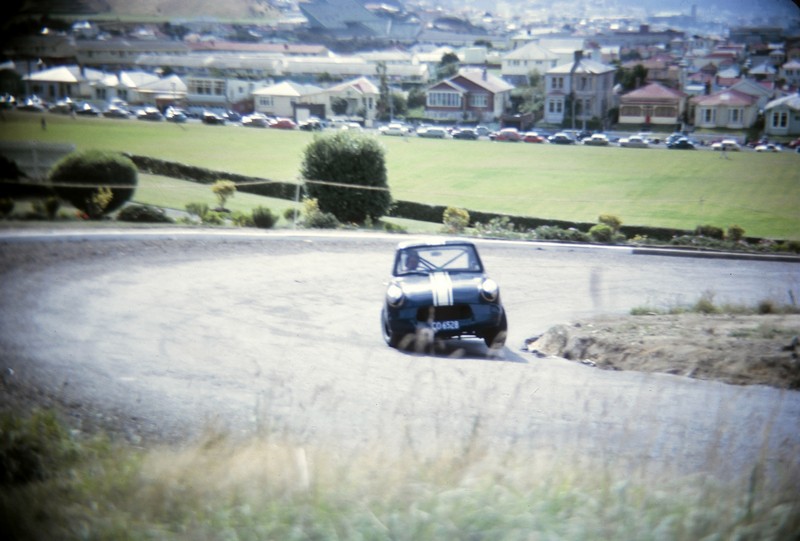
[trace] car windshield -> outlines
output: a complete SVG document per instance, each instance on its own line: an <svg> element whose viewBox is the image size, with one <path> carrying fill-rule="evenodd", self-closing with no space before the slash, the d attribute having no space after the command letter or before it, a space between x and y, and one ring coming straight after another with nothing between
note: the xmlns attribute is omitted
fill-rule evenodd
<svg viewBox="0 0 800 541"><path fill-rule="evenodd" d="M396 275L438 272L482 272L480 260L474 247L470 245L449 245L447 246L425 246L402 249L397 256L395 271Z"/></svg>

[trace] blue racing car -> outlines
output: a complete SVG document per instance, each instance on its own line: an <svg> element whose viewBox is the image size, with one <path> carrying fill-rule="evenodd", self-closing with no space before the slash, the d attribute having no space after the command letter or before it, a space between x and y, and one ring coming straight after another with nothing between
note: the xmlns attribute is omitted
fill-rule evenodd
<svg viewBox="0 0 800 541"><path fill-rule="evenodd" d="M404 348L424 336L434 340L466 336L480 338L491 348L503 348L507 332L507 320L497 283L486 275L475 245L471 242L459 240L449 240L429 243L403 243L397 246L391 280L387 287L381 317L382 334L388 346Z"/></svg>

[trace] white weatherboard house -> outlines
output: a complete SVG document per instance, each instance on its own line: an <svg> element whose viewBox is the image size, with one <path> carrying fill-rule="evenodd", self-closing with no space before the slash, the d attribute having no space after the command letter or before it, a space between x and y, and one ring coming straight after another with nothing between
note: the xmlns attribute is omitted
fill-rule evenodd
<svg viewBox="0 0 800 541"><path fill-rule="evenodd" d="M770 101L766 106L765 111L765 131L768 135L775 136L793 136L800 135L800 94L794 94Z"/></svg>

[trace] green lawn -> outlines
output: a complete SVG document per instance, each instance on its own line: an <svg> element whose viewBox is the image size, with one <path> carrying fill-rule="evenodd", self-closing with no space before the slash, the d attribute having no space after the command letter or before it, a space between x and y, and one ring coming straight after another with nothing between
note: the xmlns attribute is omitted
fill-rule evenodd
<svg viewBox="0 0 800 541"><path fill-rule="evenodd" d="M745 229L747 235L800 240L800 155L795 153L759 154L748 151L729 154L729 161L710 151L679 151L543 145L380 137L386 149L389 182L394 198L493 212L567 220L595 222L599 214L616 214L627 225L645 225L691 229L700 224L710 224L725 228L736 223ZM304 149L313 136L304 132L186 124L152 123L134 120L87 119L47 114L47 130L40 129L40 115L28 113L6 113L4 122L0 122L0 140L35 140L74 143L79 149L98 148L126 151L215 169L285 181L296 182Z"/></svg>

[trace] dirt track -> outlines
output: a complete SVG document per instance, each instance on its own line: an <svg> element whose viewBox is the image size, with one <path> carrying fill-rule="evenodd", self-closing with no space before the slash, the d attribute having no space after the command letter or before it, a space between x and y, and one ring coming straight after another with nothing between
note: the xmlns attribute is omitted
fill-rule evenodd
<svg viewBox="0 0 800 541"><path fill-rule="evenodd" d="M41 404L61 407L77 430L90 430L97 425L119 432L130 440L183 441L216 424L237 435L279 430L295 439L340 447L379 445L400 449L412 443L418 451L456 445L475 436L476 426L492 446L559 450L569 448L614 460L666 464L689 472L709 469L708 458L714 456L714 469L740 468L764 452L778 460L800 443L795 427L800 416L800 393L761 386L733 386L668 374L608 370L522 351L525 338L564 322L581 321L600 313L617 315L645 302L673 301L678 293L694 299L712 283L720 296L745 295L745 303L797 285L797 265L703 261L637 256L618 250L600 251L506 243L481 243L481 254L492 276L500 282L510 321L510 338L500 358L489 358L481 341L452 341L436 355L418 356L391 350L381 342L378 321L383 284L398 237L239 236L210 235L185 238L178 232L162 237L50 240L1 243L0 345L3 350L2 404ZM769 419L775 420L766 443L752 437ZM724 431L725 454L709 450L720 445L719 431Z"/></svg>

